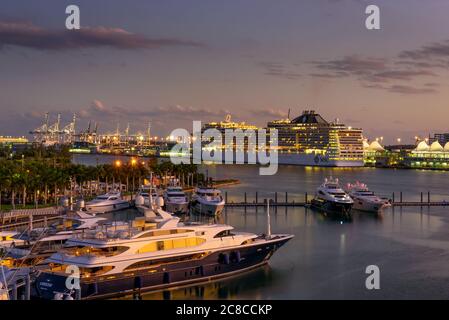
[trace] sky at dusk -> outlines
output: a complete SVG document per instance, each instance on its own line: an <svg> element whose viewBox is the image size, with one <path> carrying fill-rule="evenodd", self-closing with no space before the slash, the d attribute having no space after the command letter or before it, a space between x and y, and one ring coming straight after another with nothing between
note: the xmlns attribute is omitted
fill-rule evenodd
<svg viewBox="0 0 449 320"><path fill-rule="evenodd" d="M85 129L89 120L98 122L100 132L114 131L118 121L123 130L129 121L132 131L144 131L150 120L154 135L168 135L173 128L183 127L191 131L192 120L222 120L229 112L234 120L264 126L268 120L285 118L290 107L292 117L307 109L314 109L328 120L338 119L348 125L364 128L364 135L370 138L384 136L387 143L401 137L404 142L412 142L415 135L421 136L436 132L449 132L449 0L375 0L367 2L360 0L148 0L24 1L2 1L0 9L0 135L22 135L40 124L45 112L50 112L53 121L59 112L64 122L69 122L74 111L79 117L78 129ZM365 28L365 6L375 4L381 8L381 30L370 31ZM78 5L81 12L81 30L65 30L65 7L70 4Z"/></svg>

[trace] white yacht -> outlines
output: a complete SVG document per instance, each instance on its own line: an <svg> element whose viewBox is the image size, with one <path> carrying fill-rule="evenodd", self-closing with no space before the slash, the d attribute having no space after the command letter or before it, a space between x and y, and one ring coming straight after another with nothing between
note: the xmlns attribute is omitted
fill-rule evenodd
<svg viewBox="0 0 449 320"><path fill-rule="evenodd" d="M204 281L209 281L232 275L258 267L268 262L274 252L294 236L287 234L279 234L271 235L271 231L261 235L251 233L234 231L232 226L219 224L205 225L181 223L179 218L174 218L161 209L155 209L163 217L156 227L149 227L145 224L116 232L112 229L99 229L83 233L68 241L66 246L63 250L52 255L48 260L48 267L42 269L36 281L36 294L39 298L50 299L64 295L70 295L84 299L105 298L119 295L138 294L142 292L186 285ZM71 275L67 266L77 266L80 271L80 291L67 290L66 279Z"/></svg>
<svg viewBox="0 0 449 320"><path fill-rule="evenodd" d="M129 208L131 204L127 201L122 199L120 192L112 192L102 195L98 196L93 200L86 203L86 208L87 212L92 213L104 213L116 211Z"/></svg>
<svg viewBox="0 0 449 320"><path fill-rule="evenodd" d="M147 207L150 207L152 204L154 207L156 199L159 197L159 194L158 189L150 185L143 185L139 190L137 194L136 195L136 200L139 196L143 198L143 205ZM151 205L150 204L151 201Z"/></svg>
<svg viewBox="0 0 449 320"><path fill-rule="evenodd" d="M164 197L165 207L167 211L177 214L183 214L188 212L189 201L185 193L181 187L171 186L173 187L168 187L164 193Z"/></svg>
<svg viewBox="0 0 449 320"><path fill-rule="evenodd" d="M387 200L383 199L378 196L374 194L374 192L370 191L366 184L358 182L353 184L347 183L346 190L352 198L354 202L353 208L357 210L369 212L380 212L385 208L391 206L391 205Z"/></svg>
<svg viewBox="0 0 449 320"><path fill-rule="evenodd" d="M76 211L73 215L67 215L60 218L47 227L33 228L31 231L27 230L20 232L0 232L0 246L8 255L12 255L17 258L28 255L32 252L37 253L53 252L60 248L63 244L77 232L81 232L86 229L94 228L101 222L106 221L106 218L98 217L80 211ZM1 261L5 262L6 260Z"/></svg>
<svg viewBox="0 0 449 320"><path fill-rule="evenodd" d="M225 201L223 198L220 190L210 187L198 187L192 196L191 205L193 212L200 214L213 216L220 215L223 210L225 205Z"/></svg>
<svg viewBox="0 0 449 320"><path fill-rule="evenodd" d="M333 213L337 213L348 214L352 207L354 202L350 196L340 187L338 179L334 179L332 178L328 179L326 178L323 184L318 187L316 191L314 199L311 202L311 206L315 208L326 212Z"/></svg>

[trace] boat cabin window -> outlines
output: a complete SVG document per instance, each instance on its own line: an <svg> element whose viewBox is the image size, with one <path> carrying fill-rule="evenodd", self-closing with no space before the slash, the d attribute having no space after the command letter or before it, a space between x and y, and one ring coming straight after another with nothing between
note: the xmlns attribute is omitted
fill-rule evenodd
<svg viewBox="0 0 449 320"><path fill-rule="evenodd" d="M113 266L101 266L99 267L93 267L89 268L83 267L79 267L80 273L80 277L83 278L88 278L98 276L110 271L115 267ZM66 273L66 269L68 265L54 263L50 263L49 266L51 272Z"/></svg>
<svg viewBox="0 0 449 320"><path fill-rule="evenodd" d="M106 200L109 198L106 196L99 196L95 199L102 200Z"/></svg>
<svg viewBox="0 0 449 320"><path fill-rule="evenodd" d="M170 192L166 194L168 195L166 196L171 197L185 197L185 194L180 192Z"/></svg>
<svg viewBox="0 0 449 320"><path fill-rule="evenodd" d="M194 230L182 229L173 229L169 230L156 230L147 232L138 237L139 238L151 237L160 236L164 236L168 235L179 234L184 233L191 232Z"/></svg>
<svg viewBox="0 0 449 320"><path fill-rule="evenodd" d="M109 257L117 255L122 253L128 250L129 248L130 247L122 246L116 246L103 248L99 248L95 247L86 246L84 247L68 247L63 250L65 254L69 255L80 256L87 255L103 257Z"/></svg>
<svg viewBox="0 0 449 320"><path fill-rule="evenodd" d="M145 268L152 267L163 264L174 263L184 261L200 259L204 257L209 253L205 252L201 253L193 254L181 256L171 257L160 259L154 260L156 259L147 260L134 263L124 269L127 271L132 270L144 269Z"/></svg>
<svg viewBox="0 0 449 320"><path fill-rule="evenodd" d="M138 254L157 251L176 249L194 246L200 245L206 241L205 239L197 237L190 238L183 238L170 240L156 241L150 243L145 245L136 251Z"/></svg>
<svg viewBox="0 0 449 320"><path fill-rule="evenodd" d="M117 197L110 197L109 200L117 200Z"/></svg>
<svg viewBox="0 0 449 320"><path fill-rule="evenodd" d="M226 230L222 231L215 235L214 238L218 238L230 236L234 236L234 234L230 231L232 230Z"/></svg>

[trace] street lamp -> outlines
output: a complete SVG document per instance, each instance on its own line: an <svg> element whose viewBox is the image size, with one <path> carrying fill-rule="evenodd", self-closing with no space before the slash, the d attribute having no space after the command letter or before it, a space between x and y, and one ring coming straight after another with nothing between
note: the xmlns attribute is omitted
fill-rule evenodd
<svg viewBox="0 0 449 320"><path fill-rule="evenodd" d="M121 161L120 160L116 160L115 162L115 166L118 167L122 166L121 165Z"/></svg>
<svg viewBox="0 0 449 320"><path fill-rule="evenodd" d="M401 138L397 138L397 142L400 143L401 142Z"/></svg>

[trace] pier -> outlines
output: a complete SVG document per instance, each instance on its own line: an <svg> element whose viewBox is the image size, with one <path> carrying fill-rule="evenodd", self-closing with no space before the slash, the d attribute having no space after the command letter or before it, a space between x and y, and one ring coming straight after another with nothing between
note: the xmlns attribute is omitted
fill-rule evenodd
<svg viewBox="0 0 449 320"><path fill-rule="evenodd" d="M428 191L425 198L422 191L420 195L420 201L404 201L403 193L399 191L399 198L396 197L396 193L392 193L392 198L382 197L394 207L438 207L449 206L449 200L431 201L431 195ZM311 198L308 193L304 193L302 201L289 200L290 198L288 192L282 193L275 192L274 197L269 199L270 203L270 206L277 207L309 207ZM236 201L228 201L228 193L225 191L225 197L226 207L265 207L267 204L267 199L265 198L260 201L258 192L254 192L254 197L252 201L248 201L248 193L244 192L242 201L234 202Z"/></svg>

